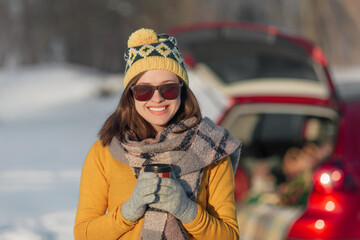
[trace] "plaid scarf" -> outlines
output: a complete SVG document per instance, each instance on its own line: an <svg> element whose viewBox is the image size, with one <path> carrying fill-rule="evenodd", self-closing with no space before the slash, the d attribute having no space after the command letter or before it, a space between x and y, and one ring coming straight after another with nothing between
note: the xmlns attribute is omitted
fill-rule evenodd
<svg viewBox="0 0 360 240"><path fill-rule="evenodd" d="M121 143L117 138L113 139L109 147L110 152L114 158L127 165L133 169L136 176L143 170L144 166L151 164L160 163L172 164L174 173L189 198L194 201L197 197L204 168L217 161L229 155L235 172L240 156L241 143L236 139L225 129L218 126L208 118L203 118L198 125L182 133L175 133L186 128L195 120L191 118L169 126L162 131L153 139L146 139L140 142L132 141L127 138L125 143ZM170 214L154 209L148 209L145 214L140 239L152 240L177 239L187 239L187 233L180 221Z"/></svg>

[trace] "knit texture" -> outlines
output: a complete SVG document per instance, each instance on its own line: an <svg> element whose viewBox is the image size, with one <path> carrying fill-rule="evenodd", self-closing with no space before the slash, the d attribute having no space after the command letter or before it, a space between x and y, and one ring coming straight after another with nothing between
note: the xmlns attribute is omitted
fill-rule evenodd
<svg viewBox="0 0 360 240"><path fill-rule="evenodd" d="M146 210L147 204L155 202L155 192L157 191L159 180L160 180L155 173L149 172L143 172L139 177L132 194L129 200L125 202L122 206L121 210L123 217L130 221L135 222L140 218L141 218Z"/></svg>
<svg viewBox="0 0 360 240"><path fill-rule="evenodd" d="M115 137L112 141L109 147L109 151L114 158L131 167L136 175L140 173L146 165L157 163L173 164L174 173L184 190L190 200L194 201L197 197L203 170L207 166L229 155L235 172L239 160L241 144L238 140L231 136L227 130L220 127L215 124L208 118L203 118L199 125L180 134L174 133L189 126L194 119L189 119L169 126L157 135L155 139L147 139L140 142L135 142L127 139L125 143L120 143ZM165 212L160 212L154 209L149 209L146 213L141 235L145 239L187 239L187 233L180 222L173 216Z"/></svg>
<svg viewBox="0 0 360 240"><path fill-rule="evenodd" d="M131 80L139 74L148 70L166 70L175 74L183 80L188 85L188 78L183 58L179 50L176 39L172 36L169 36L165 34L161 34L157 35L152 29L139 29L130 35L128 42L128 48L125 53L124 56L126 63L124 81L124 89Z"/></svg>
<svg viewBox="0 0 360 240"><path fill-rule="evenodd" d="M188 198L180 183L174 178L162 178L159 185L159 190L156 194L159 200L149 204L149 207L156 209L165 211L173 215L183 223L188 223L192 222L195 218L197 214L197 208L196 203Z"/></svg>

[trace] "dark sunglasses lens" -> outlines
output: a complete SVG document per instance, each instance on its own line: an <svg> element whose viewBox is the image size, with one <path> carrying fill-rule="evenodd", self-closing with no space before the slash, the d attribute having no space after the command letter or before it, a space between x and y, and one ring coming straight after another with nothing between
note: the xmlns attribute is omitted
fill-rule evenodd
<svg viewBox="0 0 360 240"><path fill-rule="evenodd" d="M144 101L148 100L152 97L154 90L152 86L144 85L136 85L133 90L135 98L140 101Z"/></svg>
<svg viewBox="0 0 360 240"><path fill-rule="evenodd" d="M160 92L162 96L166 99L171 100L176 99L179 95L179 84L166 84L161 86L160 87Z"/></svg>

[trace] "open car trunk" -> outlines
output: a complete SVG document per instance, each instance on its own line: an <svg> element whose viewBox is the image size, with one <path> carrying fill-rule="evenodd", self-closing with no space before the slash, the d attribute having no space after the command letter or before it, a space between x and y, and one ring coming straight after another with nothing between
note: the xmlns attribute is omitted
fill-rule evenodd
<svg viewBox="0 0 360 240"><path fill-rule="evenodd" d="M243 145L240 162L235 175L235 197L237 204L237 214L240 234L243 239L285 239L293 224L304 212L312 189L312 176L316 167L327 161L333 152L336 136L339 117L337 112L330 108L319 106L286 104L282 103L252 103L235 105L227 114L220 125L226 128L236 137L242 140Z"/></svg>
<svg viewBox="0 0 360 240"><path fill-rule="evenodd" d="M305 98L308 103L311 98L314 103L336 107L336 94L326 67L326 60L321 50L302 38L285 35L281 33L274 27L266 27L248 23L234 22L220 22L216 23L205 23L171 29L170 33L176 36L185 59L188 63L203 72L204 76L226 94L235 97L279 96L284 97L288 96L301 98Z"/></svg>
<svg viewBox="0 0 360 240"><path fill-rule="evenodd" d="M244 174L248 180L248 185L244 187L244 180L236 181L236 199L251 203L272 203L284 205L300 205L305 206L306 202L306 195L304 199L287 199L274 198L254 199L262 196L261 193L268 193L276 191L283 183L294 180L293 177L298 173L306 170L319 164L330 156L332 152L337 131L338 115L334 110L327 108L315 106L270 103L266 104L247 104L235 105L222 121L221 125L226 128L236 137L242 140L242 153L239 168L239 174L236 178L244 177Z"/></svg>

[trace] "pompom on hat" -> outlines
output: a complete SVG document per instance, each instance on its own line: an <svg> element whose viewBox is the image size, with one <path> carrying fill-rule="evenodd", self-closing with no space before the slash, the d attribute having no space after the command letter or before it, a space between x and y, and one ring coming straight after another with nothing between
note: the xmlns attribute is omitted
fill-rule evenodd
<svg viewBox="0 0 360 240"><path fill-rule="evenodd" d="M185 66L185 63L177 45L176 39L172 36L169 36L165 34L156 34L154 30L142 28L131 34L128 41L128 48L125 53L124 57L126 62L124 81L124 89L131 80L139 74L148 70L166 70L175 74L183 80L188 85L188 77Z"/></svg>

